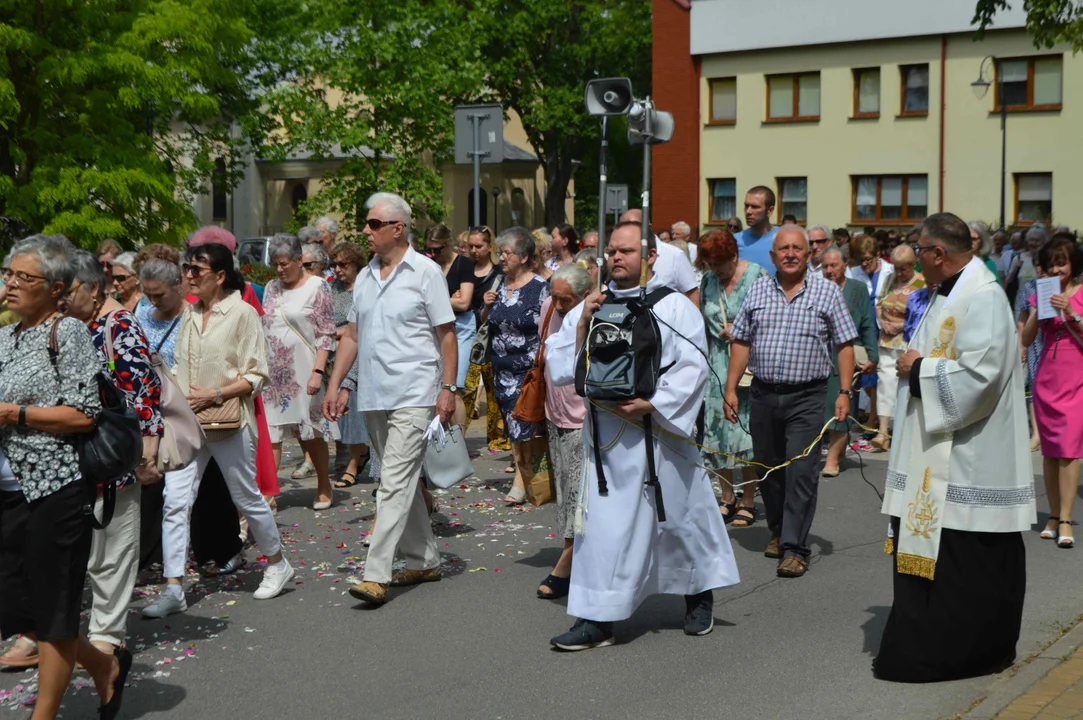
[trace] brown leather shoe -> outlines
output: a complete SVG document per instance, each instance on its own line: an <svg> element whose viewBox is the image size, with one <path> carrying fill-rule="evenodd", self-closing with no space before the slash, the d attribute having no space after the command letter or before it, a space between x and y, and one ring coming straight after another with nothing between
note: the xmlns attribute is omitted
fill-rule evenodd
<svg viewBox="0 0 1083 720"><path fill-rule="evenodd" d="M349 588L350 595L356 598L374 604L381 605L387 602L387 596L388 584L369 581L364 581Z"/></svg>
<svg viewBox="0 0 1083 720"><path fill-rule="evenodd" d="M780 546L780 538L776 536L777 537L772 537L767 547L764 552L764 556L773 559L777 559L782 557L782 552Z"/></svg>
<svg viewBox="0 0 1083 720"><path fill-rule="evenodd" d="M442 577L441 567L437 567L424 570L416 570L406 569L394 574L391 580L390 585L395 587L410 586L422 583L439 581Z"/></svg>
<svg viewBox="0 0 1083 720"><path fill-rule="evenodd" d="M807 561L800 557L796 556L788 556L782 560L777 570L777 576L787 578L797 578L803 576L807 569Z"/></svg>

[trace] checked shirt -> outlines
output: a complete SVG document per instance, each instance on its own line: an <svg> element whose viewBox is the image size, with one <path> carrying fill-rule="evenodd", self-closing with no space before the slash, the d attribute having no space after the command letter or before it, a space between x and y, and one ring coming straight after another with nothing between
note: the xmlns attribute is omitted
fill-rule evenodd
<svg viewBox="0 0 1083 720"><path fill-rule="evenodd" d="M839 287L833 282L807 272L802 289L788 302L775 276L761 277L751 287L733 324L732 337L750 344L749 371L759 380L772 384L799 384L828 378L833 370L838 346L857 338L857 332Z"/></svg>

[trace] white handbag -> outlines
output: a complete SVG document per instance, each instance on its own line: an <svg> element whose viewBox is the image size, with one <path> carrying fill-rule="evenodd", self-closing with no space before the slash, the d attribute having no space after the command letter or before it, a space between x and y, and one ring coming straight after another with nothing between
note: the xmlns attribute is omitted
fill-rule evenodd
<svg viewBox="0 0 1083 720"><path fill-rule="evenodd" d="M443 490L455 485L475 474L461 426L454 425L443 428L436 419L426 436L426 445L424 461L425 474L431 484Z"/></svg>

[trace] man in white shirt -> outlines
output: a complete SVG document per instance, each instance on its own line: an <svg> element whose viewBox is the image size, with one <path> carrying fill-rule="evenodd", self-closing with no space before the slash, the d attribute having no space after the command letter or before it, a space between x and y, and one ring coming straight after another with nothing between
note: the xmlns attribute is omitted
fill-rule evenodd
<svg viewBox="0 0 1083 720"><path fill-rule="evenodd" d="M662 285L669 287L687 296L698 308L699 304L699 284L694 270L687 256L682 250L660 241L655 236L657 257L653 266L654 275ZM642 223L643 216L641 209L630 209L620 217L620 223L631 222Z"/></svg>
<svg viewBox="0 0 1083 720"><path fill-rule="evenodd" d="M698 254L698 248L691 236L691 227L687 222L679 221L672 224L670 232L671 241L680 240L686 242L688 249L688 257L694 268Z"/></svg>
<svg viewBox="0 0 1083 720"><path fill-rule="evenodd" d="M425 447L424 433L436 415L446 424L454 411L458 352L454 315L443 273L437 264L409 247L411 208L401 197L390 193L375 193L366 204L369 210L363 232L374 257L356 279L348 328L337 349L337 359L324 402L324 415L335 422L345 413L350 391L339 387L356 358L359 381L356 406L365 416L374 447L383 464L377 499L378 513L362 582L349 589L352 596L378 606L386 602L389 585L401 586L440 580L440 558L419 483ZM406 560L406 569L392 576L392 564L397 546Z"/></svg>

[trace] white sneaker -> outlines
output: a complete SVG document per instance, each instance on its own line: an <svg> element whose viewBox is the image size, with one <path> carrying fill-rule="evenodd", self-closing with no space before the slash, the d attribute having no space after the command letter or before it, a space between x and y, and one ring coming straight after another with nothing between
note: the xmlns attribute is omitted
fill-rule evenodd
<svg viewBox="0 0 1083 720"><path fill-rule="evenodd" d="M155 619L161 619L177 613L185 612L188 608L185 597L183 595L179 598L168 592L163 592L159 599L153 603L144 607L141 612L144 618Z"/></svg>
<svg viewBox="0 0 1083 720"><path fill-rule="evenodd" d="M285 569L278 569L273 565L269 565L265 571L263 579L259 587L255 592L253 598L259 600L270 599L275 597L282 593L288 583L294 576L295 572L291 565L285 560Z"/></svg>

